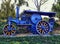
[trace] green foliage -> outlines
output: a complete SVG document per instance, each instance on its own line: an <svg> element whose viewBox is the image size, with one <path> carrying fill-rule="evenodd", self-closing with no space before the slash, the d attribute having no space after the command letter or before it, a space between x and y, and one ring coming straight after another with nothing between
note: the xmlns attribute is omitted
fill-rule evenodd
<svg viewBox="0 0 60 44"><path fill-rule="evenodd" d="M0 19L4 19L8 18L8 16L16 17L15 16L14 4L10 4L11 0L6 1L6 0L2 2L1 7L0 18Z"/></svg>
<svg viewBox="0 0 60 44"><path fill-rule="evenodd" d="M56 15L60 20L60 1L58 0L57 3L58 4L53 4L52 11L56 12L57 14Z"/></svg>
<svg viewBox="0 0 60 44"><path fill-rule="evenodd" d="M15 3L11 4L11 0L6 0L2 2L0 12L0 19L7 19L9 15L10 16L15 17L15 13L14 4L16 3L17 0L13 0L15 1ZM24 4L26 2L24 0L20 1L22 0L18 0L18 3L19 1L18 5L20 6Z"/></svg>
<svg viewBox="0 0 60 44"><path fill-rule="evenodd" d="M0 44L60 44L60 36L52 36L48 37L36 36L28 36L30 37L27 36L25 37L0 37Z"/></svg>
<svg viewBox="0 0 60 44"><path fill-rule="evenodd" d="M57 28L59 25L60 27L60 25L55 22L54 27L55 28Z"/></svg>
<svg viewBox="0 0 60 44"><path fill-rule="evenodd" d="M20 6L24 4L26 2L24 0L20 1L22 0L18 0L19 3L17 4Z"/></svg>
<svg viewBox="0 0 60 44"><path fill-rule="evenodd" d="M48 21L50 19L45 17L43 19L44 21Z"/></svg>
<svg viewBox="0 0 60 44"><path fill-rule="evenodd" d="M0 35L3 34L3 28L6 23L4 22L0 22Z"/></svg>
<svg viewBox="0 0 60 44"><path fill-rule="evenodd" d="M20 44L20 42L16 41L11 41L10 44Z"/></svg>
<svg viewBox="0 0 60 44"><path fill-rule="evenodd" d="M29 44L29 42L28 41L25 41L21 42L21 44Z"/></svg>

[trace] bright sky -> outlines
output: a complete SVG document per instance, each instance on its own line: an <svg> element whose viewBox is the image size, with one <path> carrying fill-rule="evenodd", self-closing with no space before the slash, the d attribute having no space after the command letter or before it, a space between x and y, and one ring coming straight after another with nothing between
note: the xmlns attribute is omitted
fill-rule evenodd
<svg viewBox="0 0 60 44"><path fill-rule="evenodd" d="M1 6L2 0L0 0L0 8L1 10Z"/></svg>
<svg viewBox="0 0 60 44"><path fill-rule="evenodd" d="M46 11L47 12L51 11L52 5L54 2L54 0L48 0L45 4L41 6L41 11ZM25 6L21 8L23 9L27 9L36 10L36 8L32 0L30 0L28 1L29 5L29 8L25 8Z"/></svg>
<svg viewBox="0 0 60 44"><path fill-rule="evenodd" d="M48 0L45 4L41 6L41 11L43 11L47 12L51 11L52 5L54 2L54 0ZM37 11L35 10L37 10L32 0L29 0L28 3L29 3L29 7L24 6L26 5L20 7L20 12L22 12L24 10L30 10L28 9L33 10ZM0 0L0 5L2 2L2 0ZM15 2L12 0L11 3ZM1 8L1 4L0 6Z"/></svg>

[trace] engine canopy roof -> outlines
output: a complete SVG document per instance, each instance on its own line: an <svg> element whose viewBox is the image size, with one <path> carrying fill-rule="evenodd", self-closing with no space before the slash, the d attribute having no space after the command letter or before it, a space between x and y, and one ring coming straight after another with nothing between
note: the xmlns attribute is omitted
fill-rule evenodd
<svg viewBox="0 0 60 44"><path fill-rule="evenodd" d="M51 17L55 17L56 12L41 12L35 11L25 10L24 13L29 14L38 14Z"/></svg>

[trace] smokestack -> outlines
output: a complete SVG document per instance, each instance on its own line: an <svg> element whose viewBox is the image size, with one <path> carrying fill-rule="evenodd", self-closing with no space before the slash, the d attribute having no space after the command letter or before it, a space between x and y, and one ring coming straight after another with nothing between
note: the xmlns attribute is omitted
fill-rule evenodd
<svg viewBox="0 0 60 44"><path fill-rule="evenodd" d="M17 6L16 9L16 18L19 19L19 6Z"/></svg>

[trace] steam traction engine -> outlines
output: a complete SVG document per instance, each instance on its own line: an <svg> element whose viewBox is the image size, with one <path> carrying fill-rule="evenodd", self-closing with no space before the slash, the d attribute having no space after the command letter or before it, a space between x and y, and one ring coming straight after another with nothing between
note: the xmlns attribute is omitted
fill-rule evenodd
<svg viewBox="0 0 60 44"><path fill-rule="evenodd" d="M19 21L19 7L17 5L16 12L16 18L14 19L11 17L8 18L8 22L6 26L4 26L3 31L4 35L14 35L16 31L16 29L12 24L12 23L16 23L16 25L25 26L27 26L27 29L34 34L38 34L43 35L47 34L53 30L54 22L55 22L53 18L55 15L55 13L53 12L40 12L27 10L24 11L20 18L21 18ZM49 16L49 18L50 16L49 21L43 21L41 15ZM23 28L24 28L24 27L23 26Z"/></svg>

